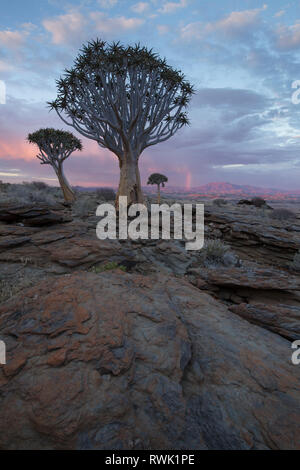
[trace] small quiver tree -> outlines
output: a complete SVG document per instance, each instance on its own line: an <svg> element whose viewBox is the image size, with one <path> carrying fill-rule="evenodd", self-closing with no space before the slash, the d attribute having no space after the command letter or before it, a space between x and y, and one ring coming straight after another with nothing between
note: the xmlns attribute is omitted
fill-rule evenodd
<svg viewBox="0 0 300 470"><path fill-rule="evenodd" d="M157 173L153 173L155 174L151 174L148 180L147 184L156 185L157 185L157 201L159 205L160 203L160 186L161 184L163 188L168 180L168 178L164 175Z"/></svg>
<svg viewBox="0 0 300 470"><path fill-rule="evenodd" d="M84 136L97 142L99 146L111 150L119 159L120 175L119 189L116 198L116 206L118 207L119 196L127 196L128 205L135 203L143 203L143 199L138 164L141 153L148 147L165 141L171 137L181 128L189 122L185 110L194 91L181 72L167 65L166 61L150 50L139 45L124 47L118 43L108 44L100 40L90 42L83 47L70 70L66 70L64 76L57 81L58 94L57 99L49 103L51 109L55 110L64 123L73 127Z"/></svg>
<svg viewBox="0 0 300 470"><path fill-rule="evenodd" d="M41 164L48 164L52 166L58 178L63 194L65 201L69 203L73 203L75 199L75 195L64 174L63 167L64 161L76 150L82 150L82 145L80 140L71 133L66 131L53 129L54 128L45 128L28 135L28 140L29 142L37 145L39 149L39 153L37 157L41 162Z"/></svg>

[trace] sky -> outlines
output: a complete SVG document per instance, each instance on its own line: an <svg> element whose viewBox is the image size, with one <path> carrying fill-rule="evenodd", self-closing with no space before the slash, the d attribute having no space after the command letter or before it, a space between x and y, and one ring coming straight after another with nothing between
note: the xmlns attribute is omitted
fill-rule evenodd
<svg viewBox="0 0 300 470"><path fill-rule="evenodd" d="M189 106L190 126L183 128L168 141L145 150L140 159L140 169L143 186L152 172L167 174L170 186L180 186L189 189L211 182L225 182L283 189L299 189L300 171L300 1L273 0L266 3L256 0L149 0L141 2L126 0L0 0L0 180L7 182L17 182L39 180L57 185L55 174L49 165L40 165L34 147L26 142L27 134L43 127L52 127L69 130L82 139L84 151L72 154L65 164L65 171L71 185L94 186L118 186L119 168L117 158L108 150L99 147L95 141L85 139L63 123L54 111L49 112L46 102L56 98L56 81L67 67L71 67L83 43L98 37L108 42L119 41L125 44L140 43L155 50L172 66L182 71L195 88L196 92Z"/></svg>

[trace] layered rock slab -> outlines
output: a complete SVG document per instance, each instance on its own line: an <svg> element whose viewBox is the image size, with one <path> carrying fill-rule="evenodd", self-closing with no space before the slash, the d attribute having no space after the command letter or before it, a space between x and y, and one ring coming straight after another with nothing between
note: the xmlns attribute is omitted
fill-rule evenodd
<svg viewBox="0 0 300 470"><path fill-rule="evenodd" d="M100 274L78 273L44 281L2 305L0 309L0 337L7 343L7 364L0 369L0 449L126 449L135 448L158 449L247 449L251 448L290 449L299 448L299 369L291 364L290 342L235 315L213 298L182 280L165 275L142 276L115 271Z"/></svg>

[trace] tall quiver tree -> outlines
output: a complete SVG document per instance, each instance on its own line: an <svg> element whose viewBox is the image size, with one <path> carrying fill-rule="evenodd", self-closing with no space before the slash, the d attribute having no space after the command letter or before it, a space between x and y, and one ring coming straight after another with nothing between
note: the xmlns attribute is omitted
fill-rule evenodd
<svg viewBox="0 0 300 470"><path fill-rule="evenodd" d="M71 203L75 201L75 195L64 174L63 167L64 161L76 150L82 150L82 145L80 140L71 133L66 131L53 129L54 128L45 128L28 135L28 140L29 142L37 145L39 149L39 153L37 157L41 162L41 164L48 164L52 166L57 176L66 202Z"/></svg>
<svg viewBox="0 0 300 470"><path fill-rule="evenodd" d="M166 182L168 182L168 178L164 175L158 173L155 173L151 174L148 180L147 184L153 185L157 185L157 201L159 205L160 203L160 186L164 187Z"/></svg>
<svg viewBox="0 0 300 470"><path fill-rule="evenodd" d="M181 72L166 64L166 61L150 50L139 45L124 47L118 43L108 44L100 40L90 42L83 47L70 70L65 70L65 74L57 82L58 98L49 104L61 118L64 123L73 127L84 136L97 141L99 145L112 151L119 159L120 179L116 202L118 208L118 196L127 196L129 205L143 200L138 164L141 153L148 147L167 140L189 122L185 110L194 91Z"/></svg>

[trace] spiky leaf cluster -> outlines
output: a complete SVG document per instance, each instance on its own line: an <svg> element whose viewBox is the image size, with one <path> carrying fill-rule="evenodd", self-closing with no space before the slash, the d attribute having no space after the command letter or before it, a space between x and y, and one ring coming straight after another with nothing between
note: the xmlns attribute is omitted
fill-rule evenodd
<svg viewBox="0 0 300 470"><path fill-rule="evenodd" d="M36 144L38 147L40 152L36 157L41 160L41 164L50 164L56 167L60 163L61 163L67 158L76 150L82 150L82 144L80 140L71 133L66 131L53 129L54 128L43 128L33 133L29 134L27 139L29 143Z"/></svg>
<svg viewBox="0 0 300 470"><path fill-rule="evenodd" d="M101 147L108 148L121 158L122 154L127 151L132 150L138 155L147 147L166 140L184 125L188 124L188 119L185 110L194 91L181 72L170 66L153 51L139 45L125 47L119 43L108 44L98 39L84 45L72 68L65 71L64 75L57 82L58 98L49 104L51 108L55 110L65 123L72 126L85 137L96 140Z"/></svg>
<svg viewBox="0 0 300 470"><path fill-rule="evenodd" d="M156 185L162 185L162 187L164 187L166 182L168 182L168 178L165 175L157 173L153 173L155 174L151 174L149 178L147 184Z"/></svg>

